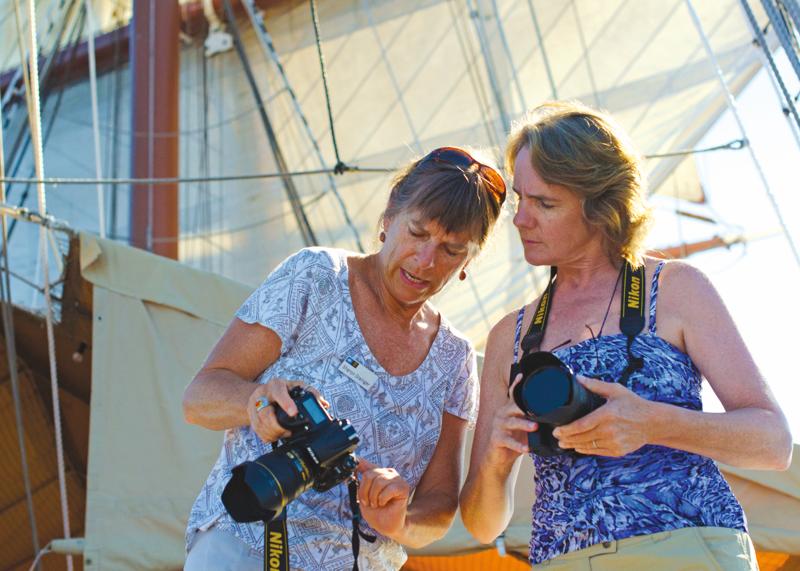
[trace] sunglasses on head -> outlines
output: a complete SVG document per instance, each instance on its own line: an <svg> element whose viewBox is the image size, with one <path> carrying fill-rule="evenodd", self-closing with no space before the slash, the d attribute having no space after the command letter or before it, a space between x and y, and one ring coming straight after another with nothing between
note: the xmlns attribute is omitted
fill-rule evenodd
<svg viewBox="0 0 800 571"><path fill-rule="evenodd" d="M488 183L487 185L488 189L495 199L498 204L503 204L506 196L506 186L504 180L497 170L478 161L463 149L455 147L441 147L432 151L421 160L419 166L428 162L437 162L449 164L467 170L473 165L477 164L484 178Z"/></svg>

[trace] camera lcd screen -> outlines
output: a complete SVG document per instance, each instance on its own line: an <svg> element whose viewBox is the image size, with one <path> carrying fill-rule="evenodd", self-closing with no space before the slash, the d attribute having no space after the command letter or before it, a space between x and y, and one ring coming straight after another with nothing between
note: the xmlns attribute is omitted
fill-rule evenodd
<svg viewBox="0 0 800 571"><path fill-rule="evenodd" d="M305 408L312 420L315 424L319 424L323 422L328 418L324 410L320 407L316 401L313 397L305 399L303 403Z"/></svg>

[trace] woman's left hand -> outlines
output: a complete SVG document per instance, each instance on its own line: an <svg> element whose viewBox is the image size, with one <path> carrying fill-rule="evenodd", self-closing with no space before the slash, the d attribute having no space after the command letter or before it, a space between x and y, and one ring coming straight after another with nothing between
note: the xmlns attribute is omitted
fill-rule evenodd
<svg viewBox="0 0 800 571"><path fill-rule="evenodd" d="M372 528L381 534L390 537L398 535L404 529L411 490L409 484L392 468L381 468L360 457L357 469L360 476L359 500L363 517Z"/></svg>
<svg viewBox="0 0 800 571"><path fill-rule="evenodd" d="M585 388L606 399L606 403L591 413L569 424L557 428L552 432L558 440L561 448L572 449L579 453L615 457L620 457L635 451L648 443L648 423L653 421L647 410L651 403L620 384L592 379L578 376L578 380Z"/></svg>

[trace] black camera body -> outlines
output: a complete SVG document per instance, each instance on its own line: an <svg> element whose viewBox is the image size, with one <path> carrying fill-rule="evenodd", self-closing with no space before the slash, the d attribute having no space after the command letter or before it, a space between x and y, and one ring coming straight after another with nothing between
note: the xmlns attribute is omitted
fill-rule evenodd
<svg viewBox="0 0 800 571"><path fill-rule="evenodd" d="M298 408L297 416L291 417L274 404L278 423L291 432L291 436L277 442L272 451L252 461L242 463L233 469L231 478L222 494L223 505L237 522L272 521L280 515L286 505L310 488L322 493L351 477L358 464L353 452L360 441L349 420L333 419L313 394L300 387L294 387L288 392Z"/></svg>
<svg viewBox="0 0 800 571"><path fill-rule="evenodd" d="M524 355L519 363L512 367L511 376L512 383L517 374L522 374L522 379L514 388L512 396L518 407L525 413L526 417L538 423L539 427L536 431L528 433L528 441L531 452L541 456L555 456L574 452L560 448L557 440L552 433L555 427L567 424L588 414L605 403L605 399L591 392L580 384L571 368L552 353L544 351L538 351Z"/></svg>

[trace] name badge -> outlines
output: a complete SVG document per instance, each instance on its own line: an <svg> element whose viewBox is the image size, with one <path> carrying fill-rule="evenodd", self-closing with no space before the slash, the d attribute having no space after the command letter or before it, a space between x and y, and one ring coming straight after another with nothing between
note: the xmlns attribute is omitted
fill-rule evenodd
<svg viewBox="0 0 800 571"><path fill-rule="evenodd" d="M369 392L378 379L377 375L356 360L350 357L346 357L339 366L339 371L349 378L354 381Z"/></svg>

